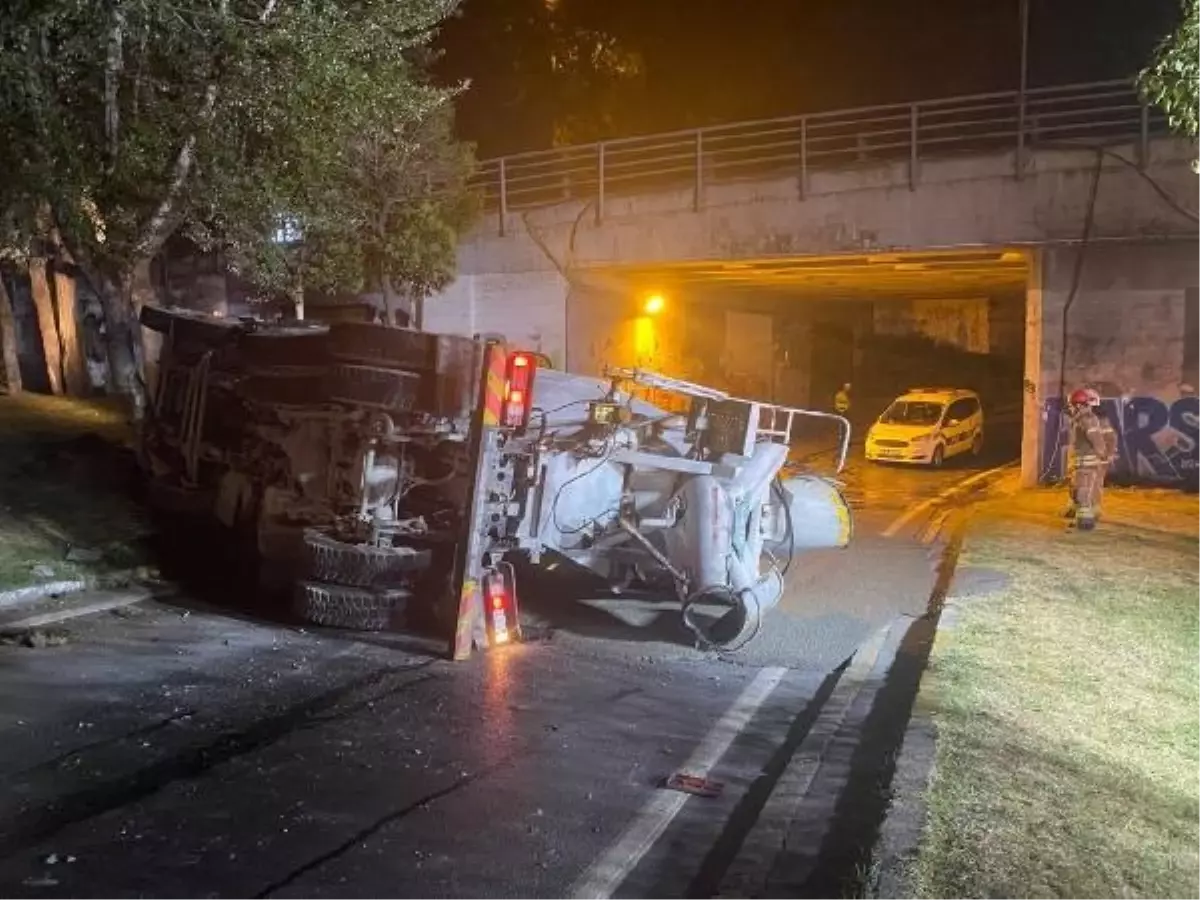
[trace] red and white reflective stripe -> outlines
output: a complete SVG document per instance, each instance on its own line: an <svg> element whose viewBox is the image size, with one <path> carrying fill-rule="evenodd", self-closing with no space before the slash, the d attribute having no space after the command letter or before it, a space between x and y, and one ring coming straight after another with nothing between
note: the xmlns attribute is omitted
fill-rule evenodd
<svg viewBox="0 0 1200 900"><path fill-rule="evenodd" d="M505 366L505 352L502 346L493 343L487 350L486 376L483 405L483 424L487 426L499 426L503 412L506 393Z"/></svg>

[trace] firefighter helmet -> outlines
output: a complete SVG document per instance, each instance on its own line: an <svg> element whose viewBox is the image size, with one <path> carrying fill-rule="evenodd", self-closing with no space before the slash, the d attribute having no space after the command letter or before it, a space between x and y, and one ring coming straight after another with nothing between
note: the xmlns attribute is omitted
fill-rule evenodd
<svg viewBox="0 0 1200 900"><path fill-rule="evenodd" d="M1070 405L1075 406L1079 406L1096 407L1100 405L1101 399L1099 395L1095 390L1088 388L1079 388L1072 392L1069 398Z"/></svg>

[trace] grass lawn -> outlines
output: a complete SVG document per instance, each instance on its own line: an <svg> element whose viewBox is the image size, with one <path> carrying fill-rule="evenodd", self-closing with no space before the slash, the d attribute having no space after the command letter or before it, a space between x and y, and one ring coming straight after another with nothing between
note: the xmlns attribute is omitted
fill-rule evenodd
<svg viewBox="0 0 1200 900"><path fill-rule="evenodd" d="M1172 534L1104 525L1091 535L1068 534L1051 514L1062 502L1037 493L981 509L959 565L983 566L1008 573L1012 583L998 594L962 601L955 628L940 633L922 686L923 700L937 725L938 741L925 836L912 873L914 897L1198 897L1200 714L1196 510L1191 509L1191 534Z"/></svg>
<svg viewBox="0 0 1200 900"><path fill-rule="evenodd" d="M107 574L136 565L140 560L139 540L146 532L146 525L136 505L128 497L122 470L127 468L118 449L131 438L119 410L102 403L25 394L17 397L0 396L0 590L57 580ZM71 546L101 557L72 562L66 558Z"/></svg>

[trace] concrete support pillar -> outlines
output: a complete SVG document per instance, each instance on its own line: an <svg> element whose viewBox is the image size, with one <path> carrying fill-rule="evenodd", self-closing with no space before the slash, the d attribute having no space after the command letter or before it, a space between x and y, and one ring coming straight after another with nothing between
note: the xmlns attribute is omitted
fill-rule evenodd
<svg viewBox="0 0 1200 900"><path fill-rule="evenodd" d="M1042 374L1043 352L1043 294L1042 281L1043 255L1041 251L1030 251L1028 259L1028 276L1025 299L1024 371L1023 388L1021 462L1021 487L1033 487L1038 483L1040 474L1041 444L1043 432L1043 402L1045 390Z"/></svg>

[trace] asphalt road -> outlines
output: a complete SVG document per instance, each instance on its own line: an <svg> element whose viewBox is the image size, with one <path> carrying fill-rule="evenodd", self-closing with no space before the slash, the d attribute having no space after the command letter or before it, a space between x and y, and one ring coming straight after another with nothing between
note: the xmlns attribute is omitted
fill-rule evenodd
<svg viewBox="0 0 1200 900"><path fill-rule="evenodd" d="M591 599L567 596L552 580L539 589L540 613L532 639L457 665L432 658L397 637L316 633L228 615L180 597L71 621L64 629L65 644L37 649L0 645L0 851L0 896L521 896L712 896L747 846L773 784L824 707L838 669L870 637L883 635L879 669L896 657L897 622L923 613L936 575L938 496L974 473L961 466L934 472L854 464L843 475L858 529L850 549L796 558L787 596L746 651L724 658L695 650L668 605L637 598ZM707 773L724 785L718 797L693 797L660 788L663 778L682 769Z"/></svg>

